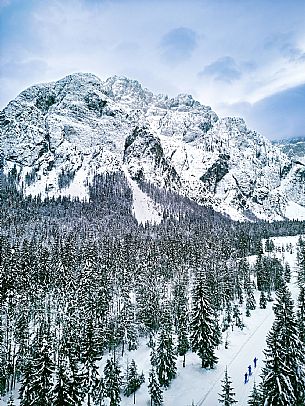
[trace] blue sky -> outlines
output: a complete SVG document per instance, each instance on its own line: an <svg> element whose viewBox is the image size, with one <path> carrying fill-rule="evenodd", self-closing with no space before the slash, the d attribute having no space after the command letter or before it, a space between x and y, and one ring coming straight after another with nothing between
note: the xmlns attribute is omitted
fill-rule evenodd
<svg viewBox="0 0 305 406"><path fill-rule="evenodd" d="M4 106L21 91L34 83L55 80L73 72L91 72L103 79L116 74L139 80L145 88L173 96L179 93L189 93L202 102L209 105L221 116L232 115L244 117L249 125L271 139L305 135L305 0L299 0L92 0L0 0L0 108Z"/></svg>

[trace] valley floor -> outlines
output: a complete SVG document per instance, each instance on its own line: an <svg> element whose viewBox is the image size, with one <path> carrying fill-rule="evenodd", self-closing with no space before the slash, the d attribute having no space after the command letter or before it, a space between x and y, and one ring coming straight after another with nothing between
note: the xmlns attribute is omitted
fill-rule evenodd
<svg viewBox="0 0 305 406"><path fill-rule="evenodd" d="M219 405L218 399L221 388L221 381L224 376L225 368L228 367L228 373L232 380L232 385L236 394L235 398L240 406L246 406L248 398L253 388L254 382L259 383L264 356L263 351L266 346L266 336L272 325L274 318L272 307L272 302L267 303L267 309L260 309L258 305L259 301L259 291L255 292L257 308L251 312L251 317L245 317L245 305L243 309L243 321L246 326L242 331L238 328L228 332L228 349L225 349L224 341L227 333L224 333L223 342L216 353L219 361L214 370L202 369L199 357L195 354L189 352L186 356L186 367L182 368L182 357L178 357L177 370L177 377L163 394L165 406L192 406L192 401L195 406L214 406ZM292 279L289 285L294 301L296 302L298 291L295 281L296 271L296 246L299 236L292 237L277 237L273 239L276 248L286 247L288 243L292 245L292 251L281 252L276 250L271 254L289 264L292 270ZM139 368L147 378L150 365L149 356L150 350L144 343L139 349L128 354L129 361L134 358ZM142 385L137 393L136 404L142 406L150 405L149 396L146 385ZM248 365L252 366L253 373L246 384L244 384L244 375L248 370ZM122 397L121 406L130 406L134 403L132 398ZM257 366L254 370L253 363L254 357L258 358ZM249 262L254 264L256 257L250 257ZM124 367L127 363L127 359L120 364Z"/></svg>
<svg viewBox="0 0 305 406"><path fill-rule="evenodd" d="M274 318L272 307L272 301L268 303L266 309L259 309L259 292L255 291L257 308L251 312L251 317L245 317L245 305L240 309L243 313L243 321L245 325L243 331L236 327L228 332L228 348L225 350L226 331L223 335L223 342L216 352L219 361L213 370L202 369L200 360L198 356L190 352L186 356L186 367L182 368L182 356L177 359L177 377L172 382L170 386L163 394L165 406L214 406L219 405L218 400L225 369L227 366L229 376L231 377L236 399L241 406L246 406L249 395L252 390L254 382L259 383L264 356L263 351L266 346L266 336L270 329ZM143 340L136 351L126 352L120 361L121 369L125 371L127 363L134 359L138 367L139 372L143 371L146 381L136 393L136 405L143 406L150 406L150 400L147 387L150 364L150 349L146 344L147 340ZM296 273L296 246L299 236L293 237L279 237L273 238L275 249L273 253L265 255L274 255L285 263L290 265L292 272L292 279L289 285L294 301L296 302L298 291L295 281ZM121 406L133 406L133 397L126 397L122 395ZM244 384L244 376L250 364L252 367L253 373L248 382ZM7 405L7 398L3 398L0 402L1 406ZM257 366L254 370L253 361L254 357L258 358ZM105 355L100 364L102 369L106 361ZM253 264L256 257L249 257L249 262ZM286 247L284 252L279 248ZM20 405L16 399L15 404ZM287 248L291 243L291 249Z"/></svg>

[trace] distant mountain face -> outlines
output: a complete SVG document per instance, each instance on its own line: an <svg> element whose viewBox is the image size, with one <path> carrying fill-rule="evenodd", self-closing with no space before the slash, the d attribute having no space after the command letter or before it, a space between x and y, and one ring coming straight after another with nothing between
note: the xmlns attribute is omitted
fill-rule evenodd
<svg viewBox="0 0 305 406"><path fill-rule="evenodd" d="M276 145L289 157L294 161L298 161L304 164L305 164L305 136L301 137L289 138L288 139L272 142Z"/></svg>
<svg viewBox="0 0 305 406"><path fill-rule="evenodd" d="M95 174L122 170L139 183L146 180L158 186L171 189L189 197L202 204L212 205L215 210L229 214L234 219L260 218L273 220L288 217L305 217L305 162L295 159L283 146L275 145L259 134L248 129L242 119L232 118L220 118L210 108L201 104L189 95L179 95L175 98L154 94L145 89L136 81L116 76L103 81L91 74L74 74L56 82L34 86L24 91L0 113L0 147L4 171L17 170L19 180L26 194L47 196L69 195L83 198L87 196L89 184Z"/></svg>

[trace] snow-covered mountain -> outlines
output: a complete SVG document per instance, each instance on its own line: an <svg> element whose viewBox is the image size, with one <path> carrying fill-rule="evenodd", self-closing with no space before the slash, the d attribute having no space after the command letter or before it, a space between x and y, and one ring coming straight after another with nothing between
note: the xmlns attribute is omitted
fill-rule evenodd
<svg viewBox="0 0 305 406"><path fill-rule="evenodd" d="M298 137L290 138L278 141L274 141L274 144L280 147L280 149L294 161L298 161L304 164L305 166L305 136L301 137Z"/></svg>
<svg viewBox="0 0 305 406"><path fill-rule="evenodd" d="M241 118L220 118L210 108L196 101L189 95L179 95L175 98L154 94L143 88L137 81L114 76L104 82L94 75L77 73L55 82L33 86L23 92L0 113L0 148L3 159L3 169L7 173L16 167L20 182L26 194L49 196L66 195L87 197L88 185L95 174L110 171L124 170L132 181L149 181L160 187L172 189L201 203L211 205L218 211L229 214L232 218L241 219L257 217L262 219L305 218L305 164L290 157L278 147L256 132L248 129Z"/></svg>

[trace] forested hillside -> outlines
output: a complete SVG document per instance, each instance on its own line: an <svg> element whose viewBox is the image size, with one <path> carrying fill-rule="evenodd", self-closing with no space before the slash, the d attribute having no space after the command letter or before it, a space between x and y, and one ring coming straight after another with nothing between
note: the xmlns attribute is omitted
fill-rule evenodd
<svg viewBox="0 0 305 406"><path fill-rule="evenodd" d="M270 236L303 234L304 222L238 223L175 193L156 188L148 184L140 184L154 201L166 208L161 224L138 224L132 213L132 192L122 172L96 176L90 188L90 199L86 201L66 197L42 200L38 197L23 196L16 186L16 175L12 171L9 176L1 175L0 208L0 296L1 314L0 337L0 392L10 405L73 405L119 405L122 397L134 396L141 385L147 385L153 405L161 405L162 391L170 386L177 373L177 357L185 357L191 351L198 355L198 364L204 369L214 368L218 361L214 351L226 338L226 331L234 326L244 328L238 305L245 304L248 318L257 306L265 306L273 291L278 290L290 277L289 266L284 267L278 259L263 257L262 237L267 239L265 249L271 252L274 248ZM149 376L143 376L131 358L127 373L120 361L125 354L136 349L144 339L151 350L151 370ZM300 288L304 296L304 243L299 242ZM300 336L304 342L304 297L299 306ZM257 262L250 268L246 257L251 254L257 254ZM254 292L255 287L261 292L260 303L256 303ZM262 388L265 394L273 384L269 382ZM272 335L268 343L272 359ZM303 401L298 388L299 403ZM292 380L290 385L301 385Z"/></svg>

